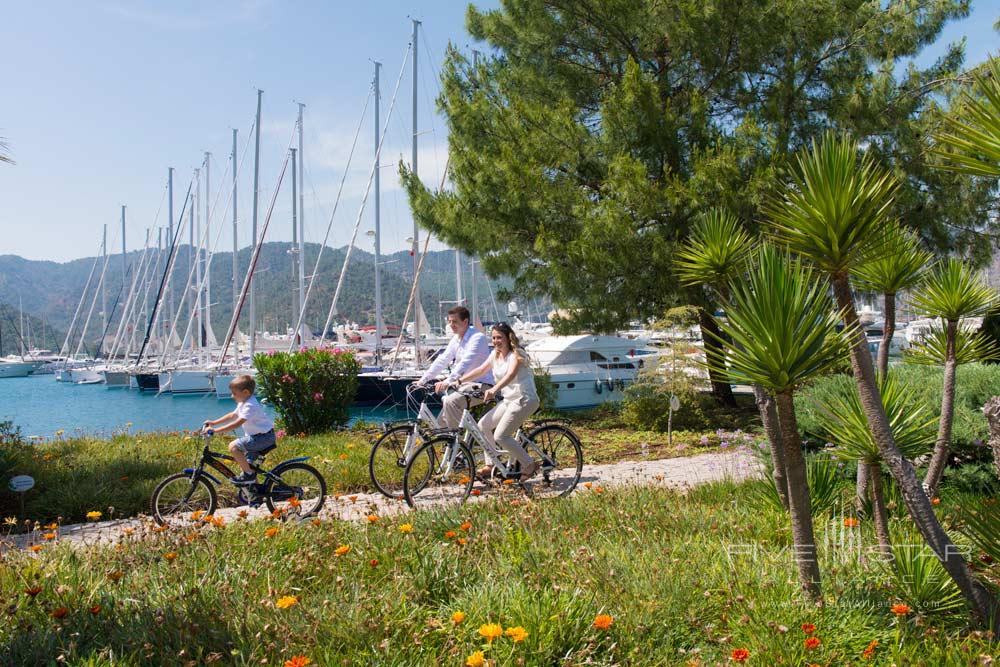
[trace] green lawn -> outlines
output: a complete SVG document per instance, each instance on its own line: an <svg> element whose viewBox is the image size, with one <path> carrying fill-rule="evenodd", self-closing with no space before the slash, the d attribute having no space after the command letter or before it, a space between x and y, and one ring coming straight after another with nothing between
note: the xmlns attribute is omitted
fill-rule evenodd
<svg viewBox="0 0 1000 667"><path fill-rule="evenodd" d="M870 524L845 530L841 515L817 516L826 606L820 609L801 601L795 581L787 517L766 503L754 502L749 486L720 483L697 488L684 496L662 489L618 489L539 504L497 501L361 524L328 521L298 525L239 521L221 528L205 524L131 537L116 548L43 547L40 553L8 552L2 556L0 583L7 620L0 628L0 665L31 665L63 662L75 665L279 665L299 654L319 665L462 665L479 650L495 665L726 665L745 648L749 665L971 665L996 651L981 634L970 631L964 611L940 611L911 599L908 587L872 558L857 558L874 540ZM504 635L489 644L478 632L486 623L525 630L522 642ZM901 541L910 538L905 517L892 520ZM902 600L912 605L911 613L896 617L889 608ZM601 613L614 619L606 631L593 627ZM939 511L969 498L947 496ZM870 663L861 655L875 641ZM810 635L820 640L816 648L806 648ZM399 530L402 522L412 523L412 533ZM459 624L451 620L457 611L466 615Z"/></svg>

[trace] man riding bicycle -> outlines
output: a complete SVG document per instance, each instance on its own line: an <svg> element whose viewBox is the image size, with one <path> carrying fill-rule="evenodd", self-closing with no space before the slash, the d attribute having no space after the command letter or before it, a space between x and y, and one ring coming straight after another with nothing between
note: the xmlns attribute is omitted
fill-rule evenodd
<svg viewBox="0 0 1000 667"><path fill-rule="evenodd" d="M471 326L469 310L462 306L457 306L447 311L448 325L454 335L443 353L437 357L430 367L415 384L424 386L439 377L450 364L450 371L446 377L436 382L433 386L435 393L444 394L450 385L457 384L461 377L470 371L483 365L490 357L489 341L485 335ZM468 399L470 408L483 403L480 398L468 398L459 393L452 393L443 398L443 405L439 420L442 427L457 429ZM479 378L478 384L492 386L494 382L492 373L488 372Z"/></svg>

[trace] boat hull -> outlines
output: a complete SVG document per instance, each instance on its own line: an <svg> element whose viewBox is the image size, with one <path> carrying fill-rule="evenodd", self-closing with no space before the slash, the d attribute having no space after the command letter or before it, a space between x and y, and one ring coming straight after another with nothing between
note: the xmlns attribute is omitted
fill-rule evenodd
<svg viewBox="0 0 1000 667"><path fill-rule="evenodd" d="M109 387L116 387L125 388L129 386L130 382L130 377L127 371L121 370L107 370L102 373L105 384Z"/></svg>
<svg viewBox="0 0 1000 667"><path fill-rule="evenodd" d="M213 382L212 374L208 371L200 370L181 370L169 372L169 390L171 394L175 396L180 395L212 393L215 388ZM162 377L161 379L161 389L162 387Z"/></svg>
<svg viewBox="0 0 1000 667"><path fill-rule="evenodd" d="M137 388L141 391L159 391L159 374L155 373L136 373L131 377L135 380Z"/></svg>
<svg viewBox="0 0 1000 667"><path fill-rule="evenodd" d="M19 377L26 377L34 371L36 364L29 362L5 362L0 365L0 378Z"/></svg>

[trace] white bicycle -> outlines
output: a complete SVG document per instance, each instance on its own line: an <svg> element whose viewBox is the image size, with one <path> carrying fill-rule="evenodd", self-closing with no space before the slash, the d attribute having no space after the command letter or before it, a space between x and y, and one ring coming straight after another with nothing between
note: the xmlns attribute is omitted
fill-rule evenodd
<svg viewBox="0 0 1000 667"><path fill-rule="evenodd" d="M372 446L369 457L369 477L378 491L389 498L398 499L403 498L402 486L405 467L417 448L436 434L443 432L439 422L426 403L429 389L413 384L407 387L407 409L415 404L414 392L418 390L425 391L416 413L416 418L383 424L381 435Z"/></svg>
<svg viewBox="0 0 1000 667"><path fill-rule="evenodd" d="M531 423L526 433L522 427L514 436L536 464L536 473L529 479L521 483L520 463L510 458L506 452L488 441L469 409L472 398L482 398L481 391L459 391L467 400L458 429L432 433L405 464L402 482L403 496L410 507L415 507L463 503L470 495L478 497L491 488L518 485L532 497L561 497L573 492L582 474L583 455L579 437L561 420L542 420ZM478 469L483 464L492 465L490 475L480 475Z"/></svg>

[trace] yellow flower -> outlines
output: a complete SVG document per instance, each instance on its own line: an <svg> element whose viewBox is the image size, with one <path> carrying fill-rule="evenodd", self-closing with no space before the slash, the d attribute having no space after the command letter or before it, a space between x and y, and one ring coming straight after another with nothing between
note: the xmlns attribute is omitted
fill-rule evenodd
<svg viewBox="0 0 1000 667"><path fill-rule="evenodd" d="M491 642L503 635L503 627L499 624L490 623L492 624L485 624L480 626L478 633L489 642Z"/></svg>
<svg viewBox="0 0 1000 667"><path fill-rule="evenodd" d="M507 629L504 634L516 643L524 641L528 637L528 632L521 626L512 627Z"/></svg>
<svg viewBox="0 0 1000 667"><path fill-rule="evenodd" d="M288 596L283 596L278 599L275 604L277 608L282 609L287 609L298 604L298 599L296 596L286 595Z"/></svg>
<svg viewBox="0 0 1000 667"><path fill-rule="evenodd" d="M102 513L99 511L91 511L86 514L86 517L88 520L95 521L99 520L102 516Z"/></svg>
<svg viewBox="0 0 1000 667"><path fill-rule="evenodd" d="M466 667L484 667L485 663L485 659L483 651L478 651L467 657L465 664Z"/></svg>
<svg viewBox="0 0 1000 667"><path fill-rule="evenodd" d="M453 613L451 617L452 622L457 625L461 623L465 620L466 614L460 610Z"/></svg>
<svg viewBox="0 0 1000 667"><path fill-rule="evenodd" d="M17 518L12 516L10 517L6 517L4 520L4 524L10 526L16 526L17 524Z"/></svg>
<svg viewBox="0 0 1000 667"><path fill-rule="evenodd" d="M58 438L58 436L62 436L64 434L64 430L62 429L58 429L60 430L55 431L55 434Z"/></svg>
<svg viewBox="0 0 1000 667"><path fill-rule="evenodd" d="M339 545L335 551L336 556L341 556L345 555L350 552L351 548L349 545Z"/></svg>
<svg viewBox="0 0 1000 667"><path fill-rule="evenodd" d="M410 533L414 530L412 524L408 523L404 523L399 526L399 532L406 534Z"/></svg>

